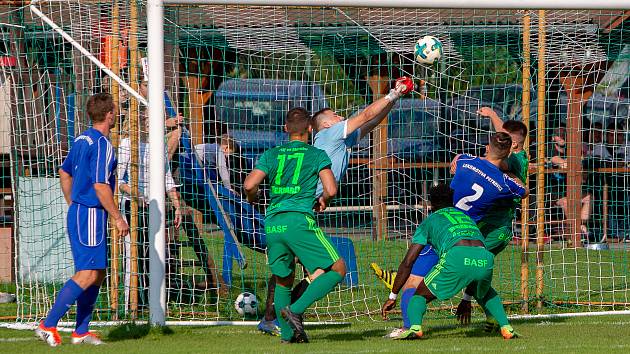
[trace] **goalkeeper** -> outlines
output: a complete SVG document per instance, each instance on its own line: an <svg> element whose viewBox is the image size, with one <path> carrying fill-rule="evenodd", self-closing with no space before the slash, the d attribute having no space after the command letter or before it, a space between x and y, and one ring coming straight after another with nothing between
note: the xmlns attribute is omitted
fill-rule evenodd
<svg viewBox="0 0 630 354"><path fill-rule="evenodd" d="M500 298L491 285L494 260L494 255L485 249L483 236L472 219L461 211L453 207L453 192L446 184L441 183L431 188L428 198L434 212L421 223L413 237L412 244L398 269L398 274L388 299L382 306L382 317L387 320L387 314L395 307L397 295L408 278L413 264L425 246L431 244L440 255L440 260L420 283L409 303L410 328L395 339L417 339L423 337L422 322L428 303L435 299L448 300L467 286L474 289L475 298L499 321L502 336L506 339L516 338L517 334L509 323Z"/></svg>
<svg viewBox="0 0 630 354"><path fill-rule="evenodd" d="M355 116L347 120L329 108L324 108L313 115L313 127L316 132L313 144L316 148L324 150L332 161L331 169L338 184L347 172L350 153L350 148L358 144L360 140L368 134L383 121L400 97L409 93L414 89L413 81L407 77L401 77L395 81L395 87L385 96L375 101ZM323 188L321 182L318 185L316 195L322 195Z"/></svg>

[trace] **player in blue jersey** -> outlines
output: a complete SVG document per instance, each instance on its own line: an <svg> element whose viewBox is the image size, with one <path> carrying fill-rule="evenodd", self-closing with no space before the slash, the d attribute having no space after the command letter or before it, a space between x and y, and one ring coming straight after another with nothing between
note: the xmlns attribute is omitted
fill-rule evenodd
<svg viewBox="0 0 630 354"><path fill-rule="evenodd" d="M67 218L67 227L75 268L75 275L64 284L46 318L39 325L35 332L38 337L52 346L61 345L61 338L56 328L59 321L74 303L77 302L76 319L76 327L71 336L73 345L83 343L98 345L103 343L97 336L87 330L100 287L106 275L107 257L107 224L109 214L114 218L115 225L121 236L125 236L130 229L115 204L113 194L116 178L114 173L117 163L113 147L109 139L110 130L115 124L115 108L111 95L104 93L92 95L88 100L86 109L93 126L76 138L68 155L59 169L61 188L65 199L69 206Z"/></svg>
<svg viewBox="0 0 630 354"><path fill-rule="evenodd" d="M514 178L500 170L501 165L510 153L512 142L509 134L502 132L493 134L487 147L485 158L465 154L458 155L452 163L451 170L455 175L450 185L454 192L454 204L456 208L461 210L476 222L480 221L493 204L498 200L504 199L523 198L528 194L526 189Z"/></svg>
<svg viewBox="0 0 630 354"><path fill-rule="evenodd" d="M485 157L477 157L465 154L456 156L451 165L451 173L456 173L450 185L454 192L453 200L456 208L468 215L477 223L482 220L497 202L506 201L510 202L515 198L523 198L529 193L516 176L512 177L500 170L500 166L506 166L506 160L510 154L512 146L512 140L510 134L503 132L498 132L492 136L488 145ZM463 300L457 310L457 315L464 324L470 320L470 302L474 293L473 289L465 289ZM501 248L495 245L509 242L502 240L492 240L488 238L500 237L504 233L493 233L489 236L484 234L486 246L490 251L496 254ZM489 315L487 309L483 308L488 316L487 322L493 327L493 317Z"/></svg>

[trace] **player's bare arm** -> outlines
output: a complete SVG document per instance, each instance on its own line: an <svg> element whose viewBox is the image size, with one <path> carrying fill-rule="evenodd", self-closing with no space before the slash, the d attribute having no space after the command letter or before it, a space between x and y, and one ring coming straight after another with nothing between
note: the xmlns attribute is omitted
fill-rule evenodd
<svg viewBox="0 0 630 354"><path fill-rule="evenodd" d="M252 203L256 202L258 198L258 194L259 186L262 182L266 176L266 173L258 169L254 169L245 179L243 187L245 191L247 198L248 202Z"/></svg>
<svg viewBox="0 0 630 354"><path fill-rule="evenodd" d="M315 210L319 212L323 211L327 207L328 203L337 193L337 184L333 173L330 168L325 168L319 172L319 176L322 183L323 189L323 195L319 198L315 207Z"/></svg>
<svg viewBox="0 0 630 354"><path fill-rule="evenodd" d="M406 282L410 275L414 263L417 259L425 245L416 244L412 243L407 252L404 259L399 265L395 281L394 282L391 293L387 301L382 305L382 315L384 320L387 319L387 313L395 307L396 301L396 297Z"/></svg>
<svg viewBox="0 0 630 354"><path fill-rule="evenodd" d="M129 231L129 226L116 206L114 202L113 194L111 188L108 184L102 183L95 183L94 187L96 195L100 202L103 207L114 220L115 221L115 225L121 236L125 236Z"/></svg>
<svg viewBox="0 0 630 354"><path fill-rule="evenodd" d="M67 204L70 205L72 202L71 197L72 189L72 185L73 179L71 175L66 172L62 169L59 169L60 181L62 191Z"/></svg>
<svg viewBox="0 0 630 354"><path fill-rule="evenodd" d="M366 135L382 122L400 96L407 94L413 90L413 81L406 77L397 78L395 88L386 96L377 100L365 108L365 109L355 116L348 120L347 125L347 135L349 135L357 129L362 128L361 137Z"/></svg>
<svg viewBox="0 0 630 354"><path fill-rule="evenodd" d="M480 116L489 118L496 132L507 132L503 128L503 121L496 113L492 108L488 107L481 107L477 112Z"/></svg>

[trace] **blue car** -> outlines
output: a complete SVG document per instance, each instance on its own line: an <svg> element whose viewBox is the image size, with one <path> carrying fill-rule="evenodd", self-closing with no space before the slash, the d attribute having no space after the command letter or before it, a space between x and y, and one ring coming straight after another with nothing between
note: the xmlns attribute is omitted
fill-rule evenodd
<svg viewBox="0 0 630 354"><path fill-rule="evenodd" d="M438 142L438 125L442 108L439 101L427 98L427 99L408 98L399 100L392 109L387 118L388 134L388 155L408 161L435 160L434 153L440 149ZM359 146L353 152L354 157L369 157L371 153L370 138L368 134L359 142ZM364 110L364 106L354 114Z"/></svg>
<svg viewBox="0 0 630 354"><path fill-rule="evenodd" d="M327 106L323 89L316 83L300 81L261 79L230 79L221 84L215 94L215 101L216 119L226 124L230 135L240 144L242 155L251 160L255 160L261 153L270 148L287 142L287 136L283 129L286 113L293 107L304 107L310 112L315 112Z"/></svg>

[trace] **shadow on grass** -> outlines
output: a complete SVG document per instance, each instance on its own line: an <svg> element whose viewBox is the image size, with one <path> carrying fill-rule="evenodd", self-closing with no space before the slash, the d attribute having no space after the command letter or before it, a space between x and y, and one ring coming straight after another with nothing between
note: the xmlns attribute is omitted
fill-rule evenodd
<svg viewBox="0 0 630 354"><path fill-rule="evenodd" d="M154 327L148 324L142 324L128 323L113 327L108 333L107 340L113 342L134 339L138 339L153 335L172 335L174 332L171 328L166 326Z"/></svg>
<svg viewBox="0 0 630 354"><path fill-rule="evenodd" d="M375 330L361 331L346 332L340 333L330 334L324 337L326 340L335 341L345 341L343 342L352 341L359 341L371 338L381 337L386 333L381 329L373 329Z"/></svg>

